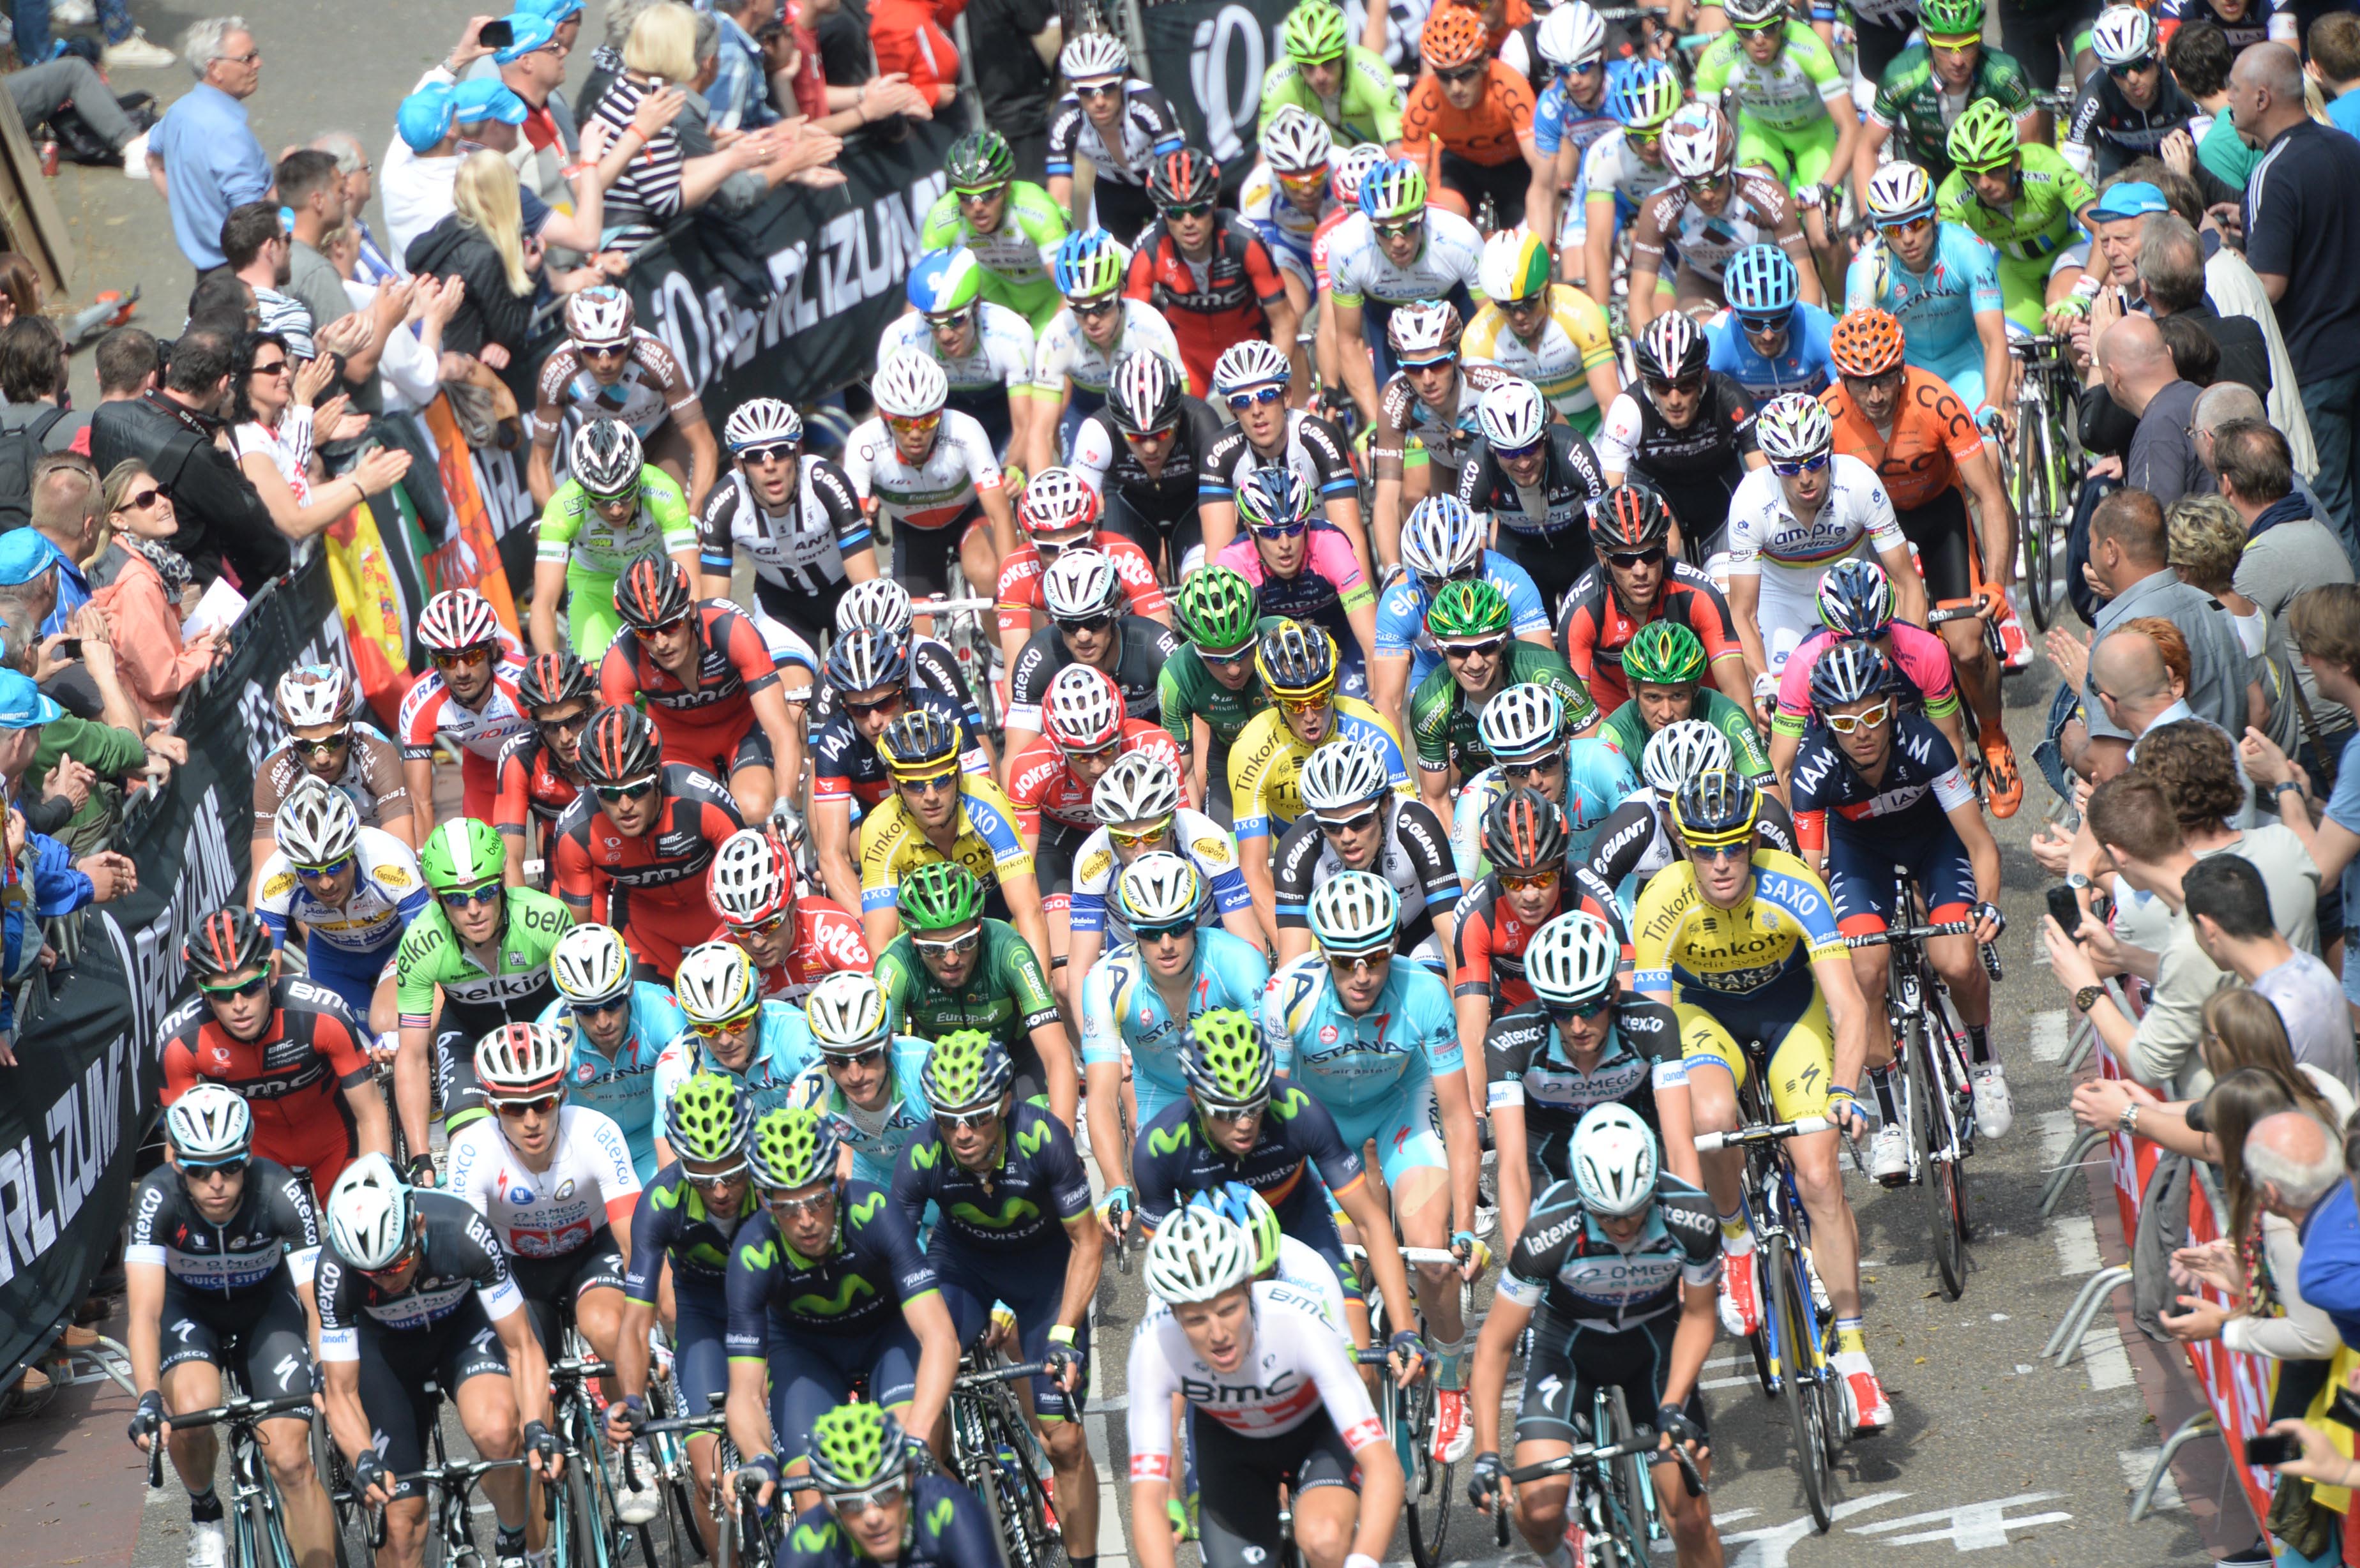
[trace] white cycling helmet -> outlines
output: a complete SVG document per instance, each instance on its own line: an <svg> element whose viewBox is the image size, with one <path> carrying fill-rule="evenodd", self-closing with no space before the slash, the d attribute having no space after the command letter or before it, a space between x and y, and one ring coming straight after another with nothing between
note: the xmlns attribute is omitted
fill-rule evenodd
<svg viewBox="0 0 2360 1568"><path fill-rule="evenodd" d="M1058 61L1061 73L1072 83L1127 74L1130 63L1127 47L1113 35L1101 32L1084 32L1075 37L1061 49Z"/></svg>
<svg viewBox="0 0 2360 1568"><path fill-rule="evenodd" d="M1799 462L1831 451L1834 434L1831 418L1824 405L1808 394L1792 393L1775 397L1758 409L1754 434L1761 451L1772 462Z"/></svg>
<svg viewBox="0 0 2360 1568"><path fill-rule="evenodd" d="M1733 752L1728 735L1709 722L1693 718L1675 721L1655 733L1647 742L1642 758L1642 776L1662 803L1669 804L1687 782L1706 771L1727 771L1732 768Z"/></svg>
<svg viewBox="0 0 2360 1568"><path fill-rule="evenodd" d="M1640 1213L1655 1197L1658 1160L1655 1136L1634 1112L1617 1100L1592 1106L1579 1120L1570 1140L1569 1165L1583 1203L1593 1214L1608 1217L1624 1217Z"/></svg>
<svg viewBox="0 0 2360 1568"><path fill-rule="evenodd" d="M1534 384L1517 376L1499 383L1483 393L1478 406L1478 420L1481 432L1494 450L1504 449L1513 451L1529 448L1545 438L1548 412L1547 406Z"/></svg>
<svg viewBox="0 0 2360 1568"><path fill-rule="evenodd" d="M1606 24L1585 0L1570 0L1546 14L1537 30L1536 41L1543 59L1562 71L1603 53L1607 43Z"/></svg>
<svg viewBox="0 0 2360 1568"><path fill-rule="evenodd" d="M1278 173L1299 174L1316 171L1325 175L1330 169L1333 153L1333 139L1326 124L1295 104L1285 104L1277 111L1261 134L1261 147L1270 169Z"/></svg>
<svg viewBox="0 0 2360 1568"><path fill-rule="evenodd" d="M1316 813L1344 811L1383 798L1393 788L1382 757L1374 746L1365 741L1341 739L1314 749L1298 772L1298 789L1306 811Z"/></svg>
<svg viewBox="0 0 2360 1568"><path fill-rule="evenodd" d="M1396 361L1406 366L1427 366L1446 359L1458 360L1464 326L1459 312L1449 300L1415 300L1396 308L1387 325L1387 343Z"/></svg>
<svg viewBox="0 0 2360 1568"><path fill-rule="evenodd" d="M1345 207L1357 209L1359 188L1368 175L1391 159L1391 152L1378 143L1363 142L1350 147L1337 159L1331 182L1336 200Z"/></svg>
<svg viewBox="0 0 2360 1568"><path fill-rule="evenodd" d="M608 348L629 343L634 338L635 314L632 299L627 289L612 285L602 285L575 292L566 299L563 312L564 325L571 341L584 349Z"/></svg>
<svg viewBox="0 0 2360 1568"><path fill-rule="evenodd" d="M1400 548L1403 563L1418 577L1438 581L1453 578L1473 568L1481 558L1488 531L1486 521L1454 495L1426 496L1414 506L1401 531Z"/></svg>
<svg viewBox="0 0 2360 1568"><path fill-rule="evenodd" d="M1579 911L1561 914L1547 921L1532 935L1524 957L1527 980L1535 996L1544 1003L1565 1007L1582 1005L1602 994L1614 979L1620 963L1621 946L1612 928L1597 915Z"/></svg>
<svg viewBox="0 0 2360 1568"><path fill-rule="evenodd" d="M1896 223L1934 212L1936 205L1935 191L1925 169L1915 164L1896 161L1882 165L1870 179L1863 196L1868 217L1875 223Z"/></svg>
<svg viewBox="0 0 2360 1568"><path fill-rule="evenodd" d="M1344 870L1319 884L1308 900L1307 918L1316 942L1326 953L1340 956L1365 953L1392 948L1399 927L1399 894L1384 877L1366 871Z"/></svg>
<svg viewBox="0 0 2360 1568"><path fill-rule="evenodd" d="M632 986L632 959L620 935L611 926L596 923L583 923L573 926L553 947L549 957L552 978L558 992L568 1002L579 1005L606 1004L629 994Z"/></svg>
<svg viewBox="0 0 2360 1568"><path fill-rule="evenodd" d="M1123 870L1118 883L1118 898L1122 915L1132 926L1166 927L1194 920L1202 905L1204 891L1203 878L1189 859L1166 852L1153 852L1141 855Z"/></svg>
<svg viewBox="0 0 2360 1568"><path fill-rule="evenodd" d="M1144 751L1128 753L1118 758L1093 789L1093 814L1099 822L1109 825L1153 822L1171 816L1182 804L1178 779L1174 772Z"/></svg>
<svg viewBox="0 0 2360 1568"><path fill-rule="evenodd" d="M838 602L835 614L836 631L840 637L863 628L884 630L904 635L912 622L912 597L905 587L890 578L880 578L852 585Z"/></svg>
<svg viewBox="0 0 2360 1568"><path fill-rule="evenodd" d="M475 1074L487 1101L535 1097L562 1090L573 1044L558 1029L534 1022L505 1024L483 1035L474 1051Z"/></svg>
<svg viewBox="0 0 2360 1568"><path fill-rule="evenodd" d="M1065 465L1043 468L1028 481L1017 512L1027 538L1064 542L1061 537L1079 531L1086 539L1098 517L1099 502L1097 493L1080 474Z"/></svg>
<svg viewBox="0 0 2360 1568"><path fill-rule="evenodd" d="M792 406L779 397L757 397L742 404L728 416L724 427L724 441L733 452L785 444L800 445L805 434L803 420Z"/></svg>
<svg viewBox="0 0 2360 1568"><path fill-rule="evenodd" d="M1275 382L1285 383L1291 376L1292 367L1284 353L1262 339L1247 339L1226 349L1214 365L1213 378L1216 392L1223 396Z"/></svg>
<svg viewBox="0 0 2360 1568"><path fill-rule="evenodd" d="M275 686L275 706L281 722L291 729L340 723L349 715L352 688L343 668L330 663L299 665L281 675Z"/></svg>
<svg viewBox="0 0 2360 1568"><path fill-rule="evenodd" d="M871 975L855 971L834 971L824 976L803 998L804 1015L814 1038L825 1054L858 1054L886 1041L890 1032L887 1005L882 992Z"/></svg>
<svg viewBox="0 0 2360 1568"><path fill-rule="evenodd" d="M683 954L672 983L676 1003L692 1024L716 1024L741 1018L759 1007L760 999L759 981L749 956L733 942L715 941L696 946Z"/></svg>
<svg viewBox="0 0 2360 1568"><path fill-rule="evenodd" d="M331 1189L326 1206L328 1242L344 1260L363 1270L382 1270L392 1265L410 1242L414 1231L412 1192L383 1154L370 1152L347 1164Z"/></svg>
<svg viewBox="0 0 2360 1568"><path fill-rule="evenodd" d="M743 828L727 837L715 855L708 877L708 900L725 923L744 928L758 925L781 914L792 902L793 884L790 869L781 856L769 833L759 828Z"/></svg>
<svg viewBox="0 0 2360 1568"><path fill-rule="evenodd" d="M2152 60L2157 52L2157 30L2154 19L2147 11L2134 5L2109 5L2098 16L2091 30L2091 45L2102 64L2112 68Z"/></svg>
<svg viewBox="0 0 2360 1568"><path fill-rule="evenodd" d="M1120 740L1126 715L1122 693L1112 679L1093 666L1077 663L1065 666L1054 676L1043 705L1044 730L1059 751L1096 752Z"/></svg>
<svg viewBox="0 0 2360 1568"><path fill-rule="evenodd" d="M1724 0L1725 16L1732 27L1764 27L1784 16L1787 10L1786 0Z"/></svg>
<svg viewBox="0 0 2360 1568"><path fill-rule="evenodd" d="M592 420L575 434L569 448L569 467L584 491L594 498L609 499L635 494L639 488L644 463L644 450L637 434L622 421L604 418Z"/></svg>
<svg viewBox="0 0 2360 1568"><path fill-rule="evenodd" d="M1108 554L1093 549L1063 550L1042 574L1042 599L1052 621L1082 620L1115 612L1124 602L1125 594L1114 562Z"/></svg>
<svg viewBox="0 0 2360 1568"><path fill-rule="evenodd" d="M165 1132L171 1149L183 1167L217 1164L247 1155L251 1148L252 1115L243 1096L222 1083L206 1081L191 1086L165 1111Z"/></svg>
<svg viewBox="0 0 2360 1568"><path fill-rule="evenodd" d="M916 419L939 412L945 404L949 387L942 364L929 351L905 347L893 354L871 383L872 398L880 412L891 418Z"/></svg>
<svg viewBox="0 0 2360 1568"><path fill-rule="evenodd" d="M1233 1288L1245 1284L1252 1278L1252 1244L1243 1227L1205 1207L1186 1204L1173 1212L1156 1230L1146 1249L1142 1271L1149 1289L1161 1301L1173 1306L1213 1301Z"/></svg>
<svg viewBox="0 0 2360 1568"><path fill-rule="evenodd" d="M283 800L276 814L273 832L278 847L292 866L323 867L344 859L356 849L361 824L351 797L307 772Z"/></svg>
<svg viewBox="0 0 2360 1568"><path fill-rule="evenodd" d="M1510 686L1494 696L1478 719L1479 740L1497 761L1524 760L1564 745L1562 702L1548 687L1529 681Z"/></svg>
<svg viewBox="0 0 2360 1568"><path fill-rule="evenodd" d="M1663 125L1660 145L1666 166L1681 180L1708 180L1728 174L1734 158L1734 136L1726 115L1713 103L1696 101L1683 104Z"/></svg>
<svg viewBox="0 0 2360 1568"><path fill-rule="evenodd" d="M499 641L501 629L497 615L483 594L471 587L440 592L429 601L420 617L418 629L421 641L431 651L458 651Z"/></svg>

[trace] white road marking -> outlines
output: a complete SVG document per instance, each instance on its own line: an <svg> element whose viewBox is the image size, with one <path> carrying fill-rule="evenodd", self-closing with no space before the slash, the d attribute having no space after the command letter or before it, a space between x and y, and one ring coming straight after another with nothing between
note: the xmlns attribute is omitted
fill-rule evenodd
<svg viewBox="0 0 2360 1568"><path fill-rule="evenodd" d="M1798 1543L1818 1534L1813 1519L1808 1514L1782 1525L1722 1536L1724 1547L1743 1545L1743 1551L1732 1560L1732 1568L1787 1568L1790 1553ZM1911 1494L1896 1491L1836 1502L1831 1511L1835 1519L1841 1519L1906 1497Z"/></svg>
<svg viewBox="0 0 2360 1568"><path fill-rule="evenodd" d="M2145 1485L2160 1453L2160 1447L2140 1450L2126 1450L2117 1453L2127 1491L2133 1493ZM2186 1505L2177 1488L2176 1478L2168 1469L2157 1489L2150 1512L2182 1510Z"/></svg>
<svg viewBox="0 0 2360 1568"><path fill-rule="evenodd" d="M2044 1170L2053 1171L2065 1158L2079 1134L2079 1125L2070 1110L2060 1108L2040 1113L2038 1118Z"/></svg>
<svg viewBox="0 0 2360 1568"><path fill-rule="evenodd" d="M2085 1332L2081 1343L2083 1365L2092 1391L2103 1390L2130 1386L2135 1378L2117 1323L2103 1322Z"/></svg>
<svg viewBox="0 0 2360 1568"><path fill-rule="evenodd" d="M2010 1530L2028 1530L2042 1524L2070 1520L2072 1514L2055 1510L2012 1519L2005 1516L2008 1508L2057 1499L2064 1494L2039 1492L1930 1511L1866 1526L1848 1527L1852 1534L1885 1535L1895 1544L1913 1544L1949 1541L1961 1552L2006 1547ZM1889 1533L1917 1526L1934 1526L1905 1534Z"/></svg>
<svg viewBox="0 0 2360 1568"><path fill-rule="evenodd" d="M2050 1233L2059 1261L2059 1272L2061 1277L2081 1277L2094 1272L2103 1265L2097 1245L2093 1220L2086 1215L2069 1215L2054 1221Z"/></svg>
<svg viewBox="0 0 2360 1568"><path fill-rule="evenodd" d="M2060 1009L2038 1012L2029 1018L2028 1046L2035 1060L2046 1063L2061 1060L2070 1043L2067 1013Z"/></svg>

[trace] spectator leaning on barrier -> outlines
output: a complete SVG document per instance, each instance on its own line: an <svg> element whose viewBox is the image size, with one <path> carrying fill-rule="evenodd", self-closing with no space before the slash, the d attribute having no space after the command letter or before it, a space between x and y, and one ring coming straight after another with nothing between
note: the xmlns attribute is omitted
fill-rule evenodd
<svg viewBox="0 0 2360 1568"><path fill-rule="evenodd" d="M355 440L368 430L368 416L352 410L342 395L313 407L333 376L330 361L298 363L279 335L263 332L242 338L233 373L232 442L242 470L269 511L275 524L290 540L305 540L325 530L355 506L389 488L410 469L410 452L383 447L372 448L349 472L329 479L315 452L319 443Z"/></svg>
<svg viewBox="0 0 2360 1568"><path fill-rule="evenodd" d="M70 912L90 901L94 891L90 878L73 867L71 853L63 844L28 829L21 811L7 808L5 822L5 861L0 861L0 1067L16 1067L14 1005L16 987L38 967L54 964L56 955L44 942L36 921ZM54 702L40 694L28 678L13 670L0 670L0 800L12 799L32 766L42 726L63 715Z"/></svg>
<svg viewBox="0 0 2360 1568"><path fill-rule="evenodd" d="M2202 247L2197 232L2176 213L2166 212L2147 220L2136 253L2140 290L2152 314L2159 320L2180 320L2201 327L2220 351L2216 379L2232 379L2250 387L2257 396L2267 397L2272 387L2268 347L2258 324L2242 316L2223 316L2207 297Z"/></svg>
<svg viewBox="0 0 2360 1568"><path fill-rule="evenodd" d="M760 48L748 27L779 13L774 0L717 0L711 13L717 26L715 77L706 95L711 110L708 125L716 131L756 130L776 122L781 117L772 102L769 75Z"/></svg>
<svg viewBox="0 0 2360 1568"><path fill-rule="evenodd" d="M126 460L108 474L103 490L107 520L122 560L110 583L97 590L93 599L107 615L107 633L120 672L144 718L159 723L169 719L182 692L209 669L220 652L220 635L211 628L183 639L182 604L193 583L189 564L169 542L177 529L172 499L136 460Z"/></svg>
<svg viewBox="0 0 2360 1568"><path fill-rule="evenodd" d="M2360 1094L2360 1064L2355 1064L2354 1023L2336 976L2316 954L2298 948L2276 929L2262 874L2253 862L2239 855L2220 855L2200 861L2182 880L2183 898L2198 943L2212 962L2273 1004L2286 1029L2294 1061L2328 1073L2350 1092Z"/></svg>
<svg viewBox="0 0 2360 1568"><path fill-rule="evenodd" d="M244 103L261 84L261 56L257 42L240 16L223 16L197 21L185 33L181 49L199 84L169 108L149 133L146 161L149 176L169 204L176 241L186 258L201 274L224 264L220 239L223 223L235 206L261 200L269 192L273 173L268 158L250 129Z"/></svg>

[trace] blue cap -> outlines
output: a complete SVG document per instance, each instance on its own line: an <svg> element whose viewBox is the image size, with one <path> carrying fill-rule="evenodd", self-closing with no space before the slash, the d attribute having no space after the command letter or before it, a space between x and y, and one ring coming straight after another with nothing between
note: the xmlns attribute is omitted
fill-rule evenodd
<svg viewBox="0 0 2360 1568"><path fill-rule="evenodd" d="M463 126L492 119L509 125L522 125L530 111L520 97L496 78L476 78L463 82L452 91L450 100L451 118Z"/></svg>
<svg viewBox="0 0 2360 1568"><path fill-rule="evenodd" d="M32 527L21 527L0 536L0 586L17 586L32 581L51 568L65 561L65 555L56 545Z"/></svg>
<svg viewBox="0 0 2360 1568"><path fill-rule="evenodd" d="M453 121L451 105L452 87L440 82L430 84L402 100L397 110L397 130L402 140L414 153L425 153L442 142L449 133Z"/></svg>
<svg viewBox="0 0 2360 1568"><path fill-rule="evenodd" d="M58 703L41 692L29 678L16 670L0 669L0 728L21 730L42 726L63 716L63 711Z"/></svg>
<svg viewBox="0 0 2360 1568"><path fill-rule="evenodd" d="M580 14L585 10L584 0L522 0L518 8L519 15L536 15L545 17L554 26Z"/></svg>
<svg viewBox="0 0 2360 1568"><path fill-rule="evenodd" d="M506 64L545 47L555 36L555 22L549 16L530 11L510 13L505 19L511 25L514 36L511 44L496 51L494 57L497 63Z"/></svg>
<svg viewBox="0 0 2360 1568"><path fill-rule="evenodd" d="M2120 181L2109 188L2101 197L2094 209L2094 216L2103 219L2124 219L2169 212L2169 203L2158 187L2145 181Z"/></svg>

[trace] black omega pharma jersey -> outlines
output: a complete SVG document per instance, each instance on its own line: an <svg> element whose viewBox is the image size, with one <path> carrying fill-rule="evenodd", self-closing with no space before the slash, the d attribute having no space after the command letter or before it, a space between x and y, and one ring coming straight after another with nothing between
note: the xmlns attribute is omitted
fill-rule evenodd
<svg viewBox="0 0 2360 1568"><path fill-rule="evenodd" d="M1514 1008L1491 1022L1484 1039L1488 1108L1520 1107L1524 1118L1529 1155L1554 1179L1570 1178L1566 1146L1581 1116L1602 1103L1622 1103L1661 1137L1656 1092L1688 1083L1677 1018L1669 1007L1626 993L1615 1006L1613 1026L1596 1063L1587 1073L1575 1067L1565 1053L1554 1022L1537 1001Z"/></svg>
<svg viewBox="0 0 2360 1568"><path fill-rule="evenodd" d="M523 1306L523 1298L510 1272L508 1257L488 1221L463 1198L448 1192L420 1189L410 1196L423 1230L421 1259L406 1289L388 1292L339 1253L332 1240L322 1247L315 1278L323 1361L357 1361L360 1357L359 1333L365 1325L377 1332L420 1333L432 1330L456 1313L470 1292L480 1296L486 1315L496 1322Z"/></svg>
<svg viewBox="0 0 2360 1568"><path fill-rule="evenodd" d="M1616 1331L1678 1309L1682 1286L1710 1287L1720 1275L1720 1229L1710 1200L1701 1191L1665 1171L1657 1176L1655 1201L1636 1240L1625 1248L1609 1238L1584 1205L1572 1181L1555 1181L1539 1198L1499 1278L1498 1294L1528 1309L1546 1303L1560 1327L1599 1326Z"/></svg>
<svg viewBox="0 0 2360 1568"><path fill-rule="evenodd" d="M278 1290L284 1269L298 1285L312 1279L322 1238L308 1184L275 1162L257 1158L247 1164L238 1207L220 1225L203 1218L176 1167L166 1165L148 1173L132 1198L130 1228L124 1256L127 1264L162 1266L172 1287L205 1299L237 1303Z"/></svg>

